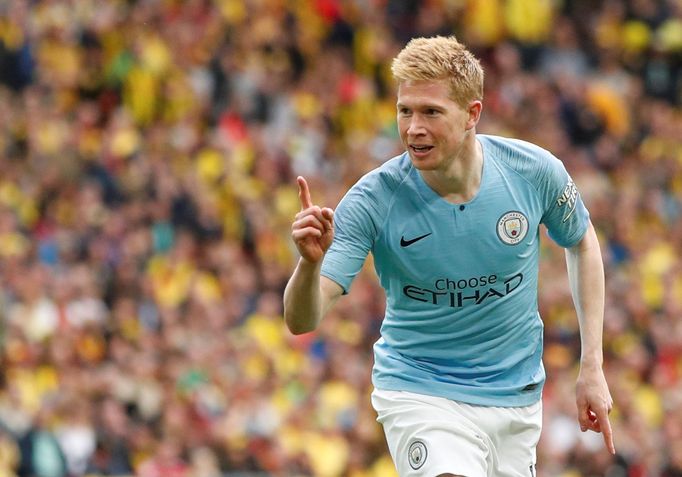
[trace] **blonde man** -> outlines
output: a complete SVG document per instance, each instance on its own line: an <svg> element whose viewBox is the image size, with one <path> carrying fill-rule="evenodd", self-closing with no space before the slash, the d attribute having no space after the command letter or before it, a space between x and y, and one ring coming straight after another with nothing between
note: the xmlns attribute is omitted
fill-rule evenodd
<svg viewBox="0 0 682 477"><path fill-rule="evenodd" d="M478 61L454 36L412 39L393 61L392 72L398 82L397 121L405 152L361 178L347 193L335 210L313 204L305 178L298 177L301 211L294 220L291 234L301 256L284 294L285 320L292 333L311 332L341 295L346 294L369 252L373 254L376 271L387 296L386 311L374 353L372 402L385 431L391 455L401 476L529 477L535 475L536 451L542 420L541 394L545 376L542 364L543 326L537 307L539 226L545 224L552 239L566 250L569 280L579 321L582 344L581 366L576 388L580 428L603 433L608 451L615 453L608 414L613 404L602 369L602 338L604 279L600 247L584 203L563 164L548 151L519 140L475 133L482 109L484 73Z"/></svg>

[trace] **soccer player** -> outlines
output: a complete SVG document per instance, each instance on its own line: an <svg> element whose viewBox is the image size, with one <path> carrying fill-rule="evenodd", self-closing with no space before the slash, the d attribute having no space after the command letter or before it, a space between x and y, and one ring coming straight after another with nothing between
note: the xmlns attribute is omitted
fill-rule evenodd
<svg viewBox="0 0 682 477"><path fill-rule="evenodd" d="M612 401L602 368L602 338L604 295L604 276L600 247L586 208L564 165L548 151L525 141L475 133L482 109L483 71L477 58L453 37L414 38L394 59L391 70L398 83L397 122L405 152L362 177L346 194L335 210L313 204L306 180L298 177L301 208L292 225L292 236L301 256L283 295L287 328L297 334L312 331L337 299L348 290L370 251L387 300L380 338L375 344L372 403L383 426L392 458L401 476L453 476L478 477L534 476L542 416L541 396L545 375L542 363L543 325L537 309L539 226L544 223L552 240L566 249L568 276L579 322L582 347L576 393L580 429L601 432L609 452L615 453L609 417Z"/></svg>

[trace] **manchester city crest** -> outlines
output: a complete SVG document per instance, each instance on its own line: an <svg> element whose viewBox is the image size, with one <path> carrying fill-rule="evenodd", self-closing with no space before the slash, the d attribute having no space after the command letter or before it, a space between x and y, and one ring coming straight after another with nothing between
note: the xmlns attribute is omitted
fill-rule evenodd
<svg viewBox="0 0 682 477"><path fill-rule="evenodd" d="M528 220L524 214L517 211L510 211L501 216L497 223L497 234L501 241L509 245L514 245L519 243L526 237L528 230Z"/></svg>
<svg viewBox="0 0 682 477"><path fill-rule="evenodd" d="M427 447L423 442L419 441L415 441L409 446L408 453L408 461L412 469L416 470L422 467L426 461L427 455Z"/></svg>

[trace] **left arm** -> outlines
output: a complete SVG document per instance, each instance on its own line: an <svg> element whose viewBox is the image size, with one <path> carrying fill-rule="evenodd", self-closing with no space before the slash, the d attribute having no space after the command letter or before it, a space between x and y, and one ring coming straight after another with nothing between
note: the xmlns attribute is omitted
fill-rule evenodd
<svg viewBox="0 0 682 477"><path fill-rule="evenodd" d="M584 236L574 247L566 249L567 270L571 291L579 322L581 342L580 370L576 386L576 399L580 426L582 431L590 430L602 433L608 450L615 455L612 432L608 415L612 408L613 403L603 371L603 354L602 343L605 290L603 262L597 235L591 222Z"/></svg>

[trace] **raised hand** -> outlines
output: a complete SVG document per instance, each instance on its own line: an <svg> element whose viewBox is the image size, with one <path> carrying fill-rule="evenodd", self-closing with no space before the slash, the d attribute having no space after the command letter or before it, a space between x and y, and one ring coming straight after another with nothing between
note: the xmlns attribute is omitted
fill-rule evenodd
<svg viewBox="0 0 682 477"><path fill-rule="evenodd" d="M299 197L301 205L301 210L295 217L292 227L292 238L302 258L308 262L315 263L320 261L332 243L334 234L333 217L333 209L326 207L322 208L312 203L309 187L305 179L300 175L297 179L299 190Z"/></svg>

